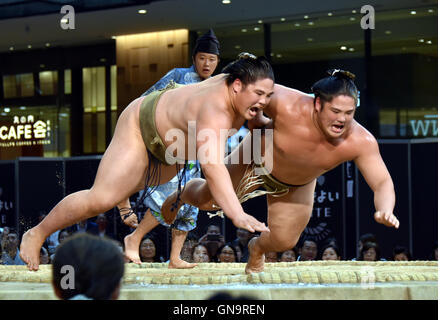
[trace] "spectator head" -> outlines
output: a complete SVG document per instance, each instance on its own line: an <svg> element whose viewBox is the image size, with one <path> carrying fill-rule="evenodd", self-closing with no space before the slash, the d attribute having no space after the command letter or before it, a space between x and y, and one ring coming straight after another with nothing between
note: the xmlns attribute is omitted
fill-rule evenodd
<svg viewBox="0 0 438 320"><path fill-rule="evenodd" d="M189 231L186 237L186 241L191 241L193 243L197 243L199 240L199 238L197 234L192 231Z"/></svg>
<svg viewBox="0 0 438 320"><path fill-rule="evenodd" d="M56 295L63 300L67 300L79 295L85 295L88 299L103 300L110 300L118 298L120 290L121 282L124 272L124 262L123 255L114 243L110 240L83 233L79 233L72 236L64 242L57 248L53 263L52 274L52 283Z"/></svg>
<svg viewBox="0 0 438 320"><path fill-rule="evenodd" d="M193 249L193 262L197 263L210 262L211 260L207 249L204 245L200 244L197 244Z"/></svg>
<svg viewBox="0 0 438 320"><path fill-rule="evenodd" d="M334 245L339 247L338 243L336 238L332 237L328 238L324 241L324 243L323 248L326 245Z"/></svg>
<svg viewBox="0 0 438 320"><path fill-rule="evenodd" d="M239 242L242 246L247 246L247 245L249 241L253 236L248 230L239 228L236 231L236 235Z"/></svg>
<svg viewBox="0 0 438 320"><path fill-rule="evenodd" d="M237 255L237 259L236 262L241 262L242 254L243 254L241 249L240 246L236 245L237 246L233 246L234 250L235 250Z"/></svg>
<svg viewBox="0 0 438 320"><path fill-rule="evenodd" d="M49 254L47 249L43 246L40 250L40 264L48 264L50 263L50 259Z"/></svg>
<svg viewBox="0 0 438 320"><path fill-rule="evenodd" d="M302 239L302 244L299 250L300 257L300 261L311 261L316 259L318 252L318 248L317 241L315 237L309 236L304 236Z"/></svg>
<svg viewBox="0 0 438 320"><path fill-rule="evenodd" d="M18 233L13 228L9 228L9 232L6 237L5 246L5 250L8 251L16 251L19 245L19 240Z"/></svg>
<svg viewBox="0 0 438 320"><path fill-rule="evenodd" d="M211 28L209 31L197 39L196 43L193 50L192 57L193 61L196 71L201 79L205 79L211 76L215 70L219 62L219 57L220 53L219 50L220 46L219 42Z"/></svg>
<svg viewBox="0 0 438 320"><path fill-rule="evenodd" d="M278 262L279 258L278 260L278 253L276 252L270 251L272 252L265 252L265 262Z"/></svg>
<svg viewBox="0 0 438 320"><path fill-rule="evenodd" d="M97 224L99 229L102 230L106 228L108 222L106 217L105 214L102 213L98 215L96 219L96 224Z"/></svg>
<svg viewBox="0 0 438 320"><path fill-rule="evenodd" d="M434 260L438 261L438 240L434 242L432 254L432 260Z"/></svg>
<svg viewBox="0 0 438 320"><path fill-rule="evenodd" d="M365 242L360 253L360 255L358 260L363 261L379 261L381 258L380 249L377 243L373 242Z"/></svg>
<svg viewBox="0 0 438 320"><path fill-rule="evenodd" d="M83 228L87 226L88 219L83 219L85 220L81 220L78 224L79 226Z"/></svg>
<svg viewBox="0 0 438 320"><path fill-rule="evenodd" d="M320 260L341 260L341 256L340 249L335 245L328 243L320 250Z"/></svg>
<svg viewBox="0 0 438 320"><path fill-rule="evenodd" d="M209 224L211 225L208 225L206 232L206 234L221 234L221 230L219 226L220 225L213 224Z"/></svg>
<svg viewBox="0 0 438 320"><path fill-rule="evenodd" d="M281 253L280 262L295 262L297 259L297 249L295 248L284 251L284 252Z"/></svg>
<svg viewBox="0 0 438 320"><path fill-rule="evenodd" d="M377 239L375 235L371 233L367 233L360 236L358 243L358 251L360 252L362 249L364 243L368 242L372 242L377 243Z"/></svg>
<svg viewBox="0 0 438 320"><path fill-rule="evenodd" d="M70 233L67 229L63 229L59 232L58 236L58 240L59 244L60 244L65 241L69 236L70 238Z"/></svg>
<svg viewBox="0 0 438 320"><path fill-rule="evenodd" d="M153 262L157 261L156 255L157 251L156 245L154 239L151 235L146 235L143 239L140 244L139 252L141 261L144 262Z"/></svg>
<svg viewBox="0 0 438 320"><path fill-rule="evenodd" d="M218 249L217 254L217 261L220 262L237 262L238 260L237 253L235 249L232 245L228 244L225 244Z"/></svg>
<svg viewBox="0 0 438 320"><path fill-rule="evenodd" d="M396 261L409 261L411 260L411 256L408 249L406 247L398 245L396 245L393 250L393 260Z"/></svg>

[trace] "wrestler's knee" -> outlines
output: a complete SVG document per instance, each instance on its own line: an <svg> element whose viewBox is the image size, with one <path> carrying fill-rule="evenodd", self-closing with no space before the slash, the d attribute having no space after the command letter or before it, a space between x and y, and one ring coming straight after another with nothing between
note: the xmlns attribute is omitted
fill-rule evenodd
<svg viewBox="0 0 438 320"><path fill-rule="evenodd" d="M87 200L87 204L89 208L89 210L95 213L102 213L107 211L116 206L118 201L117 201L108 194L104 194L96 192L92 189L88 191Z"/></svg>
<svg viewBox="0 0 438 320"><path fill-rule="evenodd" d="M272 244L276 252L280 252L288 250L293 248L297 244L299 237L280 237L276 236L278 237L271 237Z"/></svg>

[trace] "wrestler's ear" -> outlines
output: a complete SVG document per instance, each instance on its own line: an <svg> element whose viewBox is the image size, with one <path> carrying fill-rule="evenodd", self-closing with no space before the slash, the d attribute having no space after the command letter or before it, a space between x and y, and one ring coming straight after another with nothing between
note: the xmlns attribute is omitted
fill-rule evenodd
<svg viewBox="0 0 438 320"><path fill-rule="evenodd" d="M232 88L235 93L242 91L243 87L243 84L240 79L236 78L233 82L232 84Z"/></svg>
<svg viewBox="0 0 438 320"><path fill-rule="evenodd" d="M315 102L315 108L317 112L320 112L321 110L321 101L320 97L316 97Z"/></svg>

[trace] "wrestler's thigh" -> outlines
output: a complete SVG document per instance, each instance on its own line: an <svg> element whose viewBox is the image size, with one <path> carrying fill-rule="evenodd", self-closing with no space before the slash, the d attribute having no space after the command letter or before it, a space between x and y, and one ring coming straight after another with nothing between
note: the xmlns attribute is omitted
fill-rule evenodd
<svg viewBox="0 0 438 320"><path fill-rule="evenodd" d="M296 188L292 188L285 196L279 197L267 196L268 210L268 225L270 229L270 236L273 241L294 246L298 240L301 234L307 225L310 219L312 211L314 198L314 191L316 183L316 180L304 186Z"/></svg>
<svg viewBox="0 0 438 320"><path fill-rule="evenodd" d="M138 116L136 116L138 99L132 102L122 113L118 119L115 131L111 142L104 154L100 163L93 186L91 190L94 195L105 197L112 200L116 203L127 198L141 188L145 177L145 171L149 163L146 148L141 135L138 121Z"/></svg>

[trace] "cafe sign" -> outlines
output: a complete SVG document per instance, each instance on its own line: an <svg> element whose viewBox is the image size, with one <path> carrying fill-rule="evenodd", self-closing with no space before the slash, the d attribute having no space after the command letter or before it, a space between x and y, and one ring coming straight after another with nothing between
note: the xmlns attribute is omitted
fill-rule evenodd
<svg viewBox="0 0 438 320"><path fill-rule="evenodd" d="M36 119L34 115L27 115L25 116L13 116L13 122L9 125L0 124L0 147L18 147L25 146L44 145L51 144L51 124L50 120L46 120Z"/></svg>

